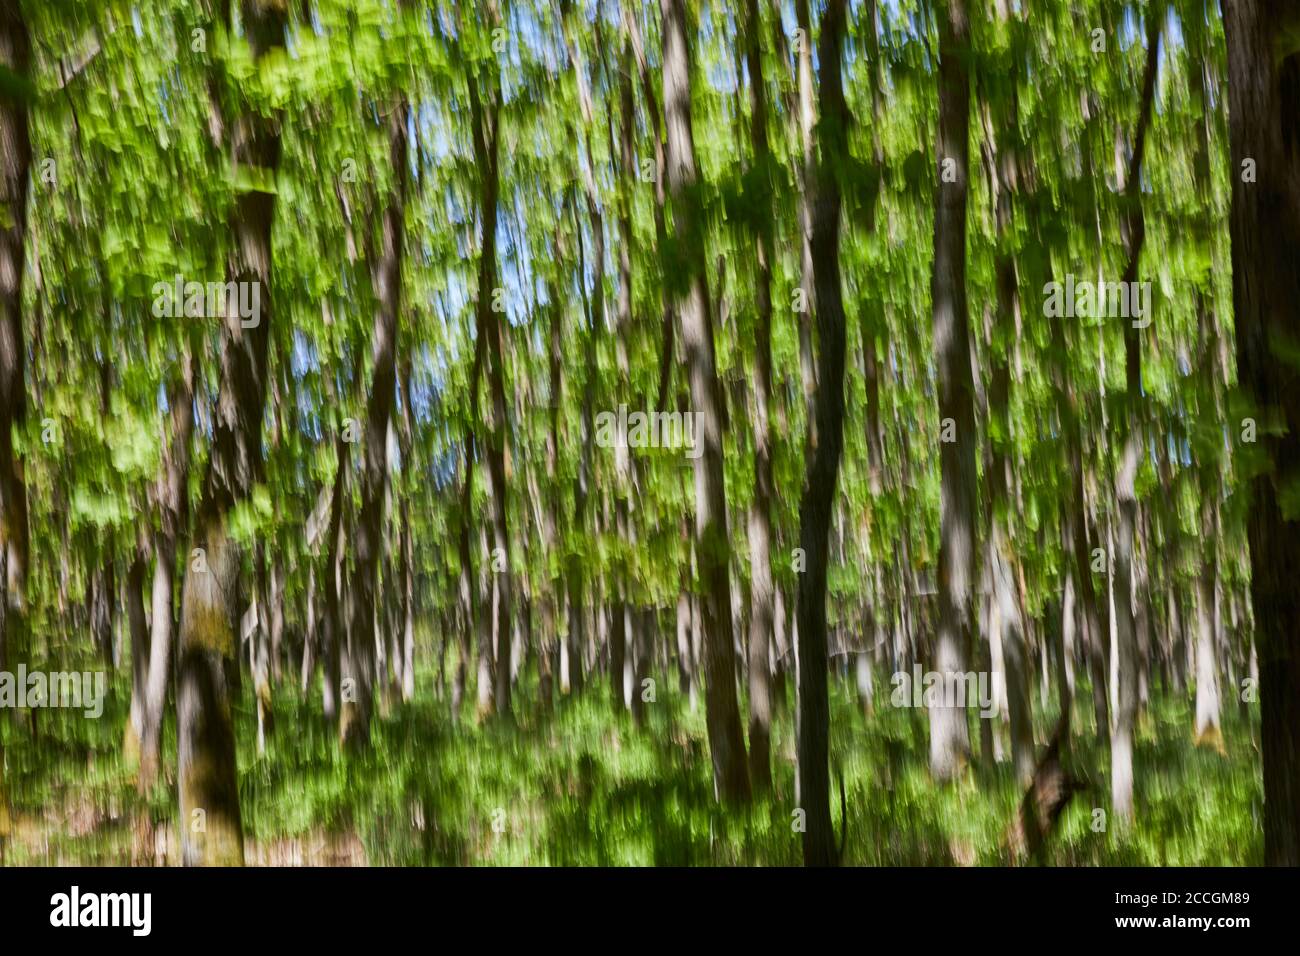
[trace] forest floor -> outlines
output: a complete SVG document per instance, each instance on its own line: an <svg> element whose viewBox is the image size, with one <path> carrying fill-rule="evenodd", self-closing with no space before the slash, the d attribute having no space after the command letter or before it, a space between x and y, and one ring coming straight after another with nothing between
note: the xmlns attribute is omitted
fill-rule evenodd
<svg viewBox="0 0 1300 956"><path fill-rule="evenodd" d="M266 865L795 865L801 861L799 835L794 830L794 736L790 703L779 709L773 731L774 795L745 810L720 809L714 800L702 701L694 710L672 682L661 680L640 729L627 713L614 714L605 682L597 681L581 697L558 699L554 712L541 715L529 680L515 694L515 721L451 722L447 701L437 699L432 673L422 672L414 702L375 716L369 752L342 754L315 692L304 698L290 680L279 687L265 755L257 756L255 715L247 682L236 705L241 797L248 863ZM1137 822L1129 831L1108 824L1108 756L1093 733L1086 686L1079 687L1070 764L1089 786L1071 802L1052 841L1047 862L1057 865L1258 865L1262 860L1258 709L1224 708L1226 755L1193 746L1191 696L1154 693L1139 726L1135 755ZM928 778L925 711L888 707L889 684L877 675L877 708L864 714L848 681L831 681L832 810L838 839L845 825L840 812L841 772L847 813L845 863L852 865L996 865L1008 863L1007 833L1021 797L1008 763L989 767L978 760L962 782L940 789ZM13 864L172 864L178 860L173 770L148 799L137 796L134 770L122 757L130 675L118 670L100 720L39 711L33 738L27 713L5 723L7 770L14 815L6 862ZM174 730L169 724L163 752L174 762ZM1035 725L1049 727L1056 704L1052 700Z"/></svg>

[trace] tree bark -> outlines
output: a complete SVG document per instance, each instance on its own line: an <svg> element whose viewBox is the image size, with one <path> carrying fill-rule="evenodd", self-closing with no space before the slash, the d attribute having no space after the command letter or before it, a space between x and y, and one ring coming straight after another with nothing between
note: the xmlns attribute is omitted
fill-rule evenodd
<svg viewBox="0 0 1300 956"><path fill-rule="evenodd" d="M702 223L696 205L697 172L691 113L689 48L685 0L660 0L663 28L663 93L667 131L667 178L676 233L684 246L681 266L689 271L689 281L679 296L678 307L691 399L698 425L695 471L695 539L702 591L707 720L716 794L725 801L748 801L751 791L736 696L735 653L732 634L725 482L722 455L722 403L717 375Z"/></svg>
<svg viewBox="0 0 1300 956"><path fill-rule="evenodd" d="M1120 422L1124 435L1115 486L1118 509L1118 539L1114 557L1116 626L1115 669L1115 712L1111 730L1111 781L1113 814L1121 823L1133 819L1133 736L1138 707L1139 645L1138 621L1133 609L1137 595L1134 567L1134 543L1137 521L1136 476L1142 454L1143 434L1141 408L1141 351L1138 330L1128 321L1124 327L1126 366L1126 414ZM1122 282L1135 283L1145 231L1140 192L1140 173L1153 100L1162 19L1154 10L1149 12L1146 34L1147 54L1139 116L1123 187L1127 212L1126 242L1128 257Z"/></svg>
<svg viewBox="0 0 1300 956"><path fill-rule="evenodd" d="M814 147L814 139L817 116L814 100L812 56L812 26L809 0L795 0L796 23L800 38L795 50L799 160L801 247L801 271L800 288L805 298L802 308L796 312L799 348L800 374L807 420L810 425L816 421L814 404L817 381L817 370L813 353L811 308L815 282L812 239L817 168Z"/></svg>
<svg viewBox="0 0 1300 956"><path fill-rule="evenodd" d="M372 371L359 484L360 499L353 543L354 570L351 627L343 646L342 679L354 681L355 694L344 694L339 713L339 738L345 746L367 745L376 675L374 634L377 609L379 561L383 548L384 502L389 473L388 433L396 396L396 362L405 244L405 211L409 174L407 127L411 109L404 96L390 105L386 122L390 164L394 177L394 187L383 214L373 279L377 308L371 341Z"/></svg>
<svg viewBox="0 0 1300 956"><path fill-rule="evenodd" d="M770 740L772 714L770 656L773 626L773 584L771 564L772 529L771 504L773 495L772 436L769 413L772 390L771 328L772 324L772 210L764 208L755 231L756 281L755 289L756 311L753 402L754 406L753 426L755 482L748 529L751 579L748 662L750 774L754 790L762 793L771 789ZM757 0L745 0L745 49L751 109L751 142L754 166L765 176L771 160L767 131L767 93L762 69L761 24Z"/></svg>
<svg viewBox="0 0 1300 956"><path fill-rule="evenodd" d="M1295 587L1294 570L1300 566L1300 520L1282 506L1282 494L1300 479L1300 392L1294 385L1293 344L1300 332L1300 271L1295 266L1295 250L1300 247L1300 53L1294 49L1300 14L1287 0L1227 0L1224 5L1228 60L1232 193L1230 222L1239 385L1259 418L1259 444L1247 527L1251 558L1251 584L1260 684L1262 757L1263 761L1265 863L1271 865L1300 866L1300 591ZM1253 160L1255 181L1245 182L1243 162ZM1290 37L1290 48L1279 48L1279 37ZM1241 423L1232 423L1232 429L1241 435Z"/></svg>
<svg viewBox="0 0 1300 956"><path fill-rule="evenodd" d="M818 128L821 159L812 178L811 243L818 341L816 385L813 397L816 419L808 425L804 484L800 504L800 544L808 563L798 582L798 754L799 800L806 814L802 845L805 865L830 866L839 863L830 815L828 664L826 598L830 527L835 507L843 439L845 350L846 336L839 261L842 175L848 155L847 140L848 111L844 99L841 62L846 0L829 0L822 19L819 47L821 123Z"/></svg>
<svg viewBox="0 0 1300 956"><path fill-rule="evenodd" d="M237 667L237 588L240 558L228 534L230 514L262 476L261 427L266 395L269 327L273 319L271 231L275 205L274 193L247 191L237 194L230 221L231 244L227 272L230 283L260 283L260 311L254 326L245 329L235 303L227 302L223 321L220 388L213 418L213 438L195 529L206 555L201 565L191 562L184 577L177 680L179 799L183 859L186 865L242 865L244 859L234 736L226 668ZM278 117L239 111L232 124L234 163L272 175L278 170L281 148ZM255 61L284 46L287 14L283 6L243 0L240 19Z"/></svg>
<svg viewBox="0 0 1300 956"><path fill-rule="evenodd" d="M480 239L476 325L477 334L486 338L488 382L492 416L484 429L493 552L488 557L496 594L492 603L490 638L495 646L493 710L496 714L509 717L511 710L512 571L507 513L507 489L505 459L508 428L504 380L504 331L501 315L495 308L497 210L499 186L499 93L491 87L485 105L477 78L472 72L468 78L475 157L479 171ZM495 568L502 561L502 571Z"/></svg>
<svg viewBox="0 0 1300 956"><path fill-rule="evenodd" d="M27 499L22 465L15 453L12 435L24 427L27 408L26 375L26 341L22 311L27 213L31 151L26 94L13 86L0 100L0 209L5 213L0 223L0 546L6 553L6 577L0 581L0 596L12 603L14 612L20 612L25 604L25 587L29 555ZM18 0L8 0L0 5L0 65L16 76L27 79L30 65L30 38ZM14 634L22 620L20 613L7 615L7 628ZM0 660L8 635L0 631Z"/></svg>
<svg viewBox="0 0 1300 956"><path fill-rule="evenodd" d="M976 435L974 419L975 392L971 365L966 290L966 238L970 87L969 74L969 25L964 0L950 0L939 20L940 42L938 148L939 170L934 222L934 256L931 286L940 425L952 431L955 440L940 442L941 506L938 583L939 625L935 644L934 669L946 678L965 671L971 640L973 613L972 595L975 567L973 539L976 510ZM941 782L960 775L971 753L965 707L936 706L929 709L931 774Z"/></svg>
<svg viewBox="0 0 1300 956"><path fill-rule="evenodd" d="M147 675L150 656L149 629L146 622L144 602L144 586L149 559L147 539L142 535L128 568L126 587L126 599L131 646L131 693L127 725L124 736L123 753L127 760L137 762L140 755L145 719Z"/></svg>

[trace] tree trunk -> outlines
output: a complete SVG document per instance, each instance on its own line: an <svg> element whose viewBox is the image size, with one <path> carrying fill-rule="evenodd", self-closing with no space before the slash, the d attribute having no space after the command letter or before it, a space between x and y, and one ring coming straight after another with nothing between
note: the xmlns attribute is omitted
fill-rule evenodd
<svg viewBox="0 0 1300 956"><path fill-rule="evenodd" d="M26 488L22 468L13 448L13 435L23 429L27 410L26 376L25 372L27 343L22 312L28 192L31 151L26 94L14 86L0 100L0 209L5 213L0 223L0 546L6 554L6 577L0 581L0 594L14 605L6 620L10 635L0 632L0 657L6 640L22 622L29 549ZM15 76L27 79L30 57L30 36L17 0L8 0L0 5L0 66Z"/></svg>
<svg viewBox="0 0 1300 956"><path fill-rule="evenodd" d="M145 721L148 666L150 657L149 630L146 620L144 602L144 587L149 558L146 538L142 536L129 565L126 586L126 599L131 645L132 680L128 720L123 743L123 753L128 762L137 762L140 755Z"/></svg>
<svg viewBox="0 0 1300 956"><path fill-rule="evenodd" d="M374 633L377 610L379 561L383 548L385 490L388 482L388 435L396 394L396 357L405 243L405 210L409 167L407 131L410 109L404 96L389 106L387 121L389 160L395 183L382 217L379 249L372 279L377 307L371 342L373 375L369 394L362 465L359 478L359 509L352 544L354 562L352 615L348 638L343 644L342 679L354 681L355 694L344 694L339 714L339 738L344 745L361 746L368 744L373 695L376 679Z"/></svg>
<svg viewBox="0 0 1300 956"><path fill-rule="evenodd" d="M1137 596L1134 568L1134 544L1137 522L1136 475L1142 454L1143 432L1141 417L1141 348L1137 330L1130 321L1124 327L1126 366L1126 415L1120 423L1125 432L1115 487L1118 510L1118 538L1114 559L1114 603L1116 614L1115 714L1111 730L1111 781L1113 814L1123 823L1133 820L1133 736L1138 706L1139 632L1133 604ZM1146 34L1147 54L1139 116L1128 169L1123 183L1128 210L1126 240L1128 259L1122 282L1135 283L1144 237L1144 226L1139 183L1147 130L1153 104L1161 20L1154 10L1149 12Z"/></svg>
<svg viewBox="0 0 1300 956"><path fill-rule="evenodd" d="M410 516L410 500L414 472L412 430L413 411L411 385L411 366L408 358L404 364L402 380L401 463L405 487L401 491L401 523L402 529L401 556L401 688L402 701L409 703L413 700L415 691L414 662L415 656L414 593L414 539Z"/></svg>
<svg viewBox="0 0 1300 956"><path fill-rule="evenodd" d="M1251 585L1260 681L1262 757L1263 761L1265 862L1270 865L1300 866L1300 591L1295 587L1295 569L1300 566L1300 520L1282 508L1281 497L1300 477L1300 393L1294 386L1293 344L1300 332L1300 270L1295 269L1295 251L1300 244L1300 54L1294 49L1300 14L1287 0L1227 0L1224 5L1229 73L1229 103L1233 196L1230 222L1239 385L1259 418L1260 469L1252 480L1248 532L1251 556ZM1249 159L1255 170L1254 181L1246 182L1242 165ZM1279 37L1290 37L1290 49L1277 46ZM1239 437L1242 423L1233 423L1232 429Z"/></svg>
<svg viewBox="0 0 1300 956"><path fill-rule="evenodd" d="M160 524L154 539L155 565L151 596L151 634L138 784L142 793L154 784L158 770L161 734L167 691L171 679L173 631L175 618L174 600L177 542L188 522L188 496L187 487L191 437L194 419L193 398L196 363L185 353L179 359L181 371L168 393L172 427L163 471L158 488Z"/></svg>
<svg viewBox="0 0 1300 956"><path fill-rule="evenodd" d="M988 467L986 477L990 513L985 575L992 589L988 599L997 606L998 639L1016 775L1021 786L1028 784L1035 768L1034 740L1027 677L1029 666L1025 627L1019 611L1023 600L1017 586L1014 558L1012 480L1015 433L1010 409L1012 380L1009 355L1018 334L1019 307L1017 264L1012 250L1015 198L1020 186L1021 146L1017 127L1018 101L1017 80L1012 76L1009 97L983 105L985 165L994 199L998 248L994 265L997 300L997 320L988 331L987 352L990 369L988 391ZM1004 135L1007 141L999 145L998 136Z"/></svg>
<svg viewBox="0 0 1300 956"><path fill-rule="evenodd" d="M940 41L938 147L939 172L934 221L934 257L931 290L941 430L947 427L954 440L940 442L941 502L939 569L939 626L935 644L934 668L948 683L951 675L965 671L972 629L973 610L975 490L976 486L974 400L965 281L970 82L969 77L969 27L964 0L949 0L939 23ZM964 706L930 707L930 771L937 781L950 780L960 774L971 752Z"/></svg>
<svg viewBox="0 0 1300 956"><path fill-rule="evenodd" d="M750 617L748 659L750 775L755 792L764 792L771 789L770 730L772 716L770 654L773 626L773 585L770 553L772 542L771 501L773 495L772 436L768 410L772 394L771 326L772 322L772 211L766 208L759 217L756 232L756 308L753 424L755 483L748 528L751 572ZM745 0L745 41L751 109L751 140L754 167L766 176L770 158L767 131L767 93L762 69L761 26L757 0Z"/></svg>
<svg viewBox="0 0 1300 956"><path fill-rule="evenodd" d="M504 328L495 304L499 142L498 138L499 94L489 87L486 109L480 93L478 78L471 73L468 78L475 156L480 175L480 256L475 318L477 333L487 339L487 367L492 419L484 427L488 486L491 512L492 552L488 556L495 589L489 634L495 646L493 710L502 717L511 715L511 629L512 575L506 499L508 492L505 467L506 439L508 429L504 383Z"/></svg>
<svg viewBox="0 0 1300 956"><path fill-rule="evenodd" d="M261 310L253 325L245 329L235 304L227 301L222 329L220 393L214 409L212 443L195 530L206 557L201 563L191 562L184 578L177 678L178 762L182 856L186 865L242 864L244 860L233 725L226 670L237 665L236 603L240 559L227 533L230 514L262 476L261 433L267 382L267 358L273 298L271 233L275 198L273 193L249 191L237 194L230 222L229 282L259 283ZM280 163L279 117L241 112L233 118L233 157L236 164L274 174ZM243 0L240 19L255 61L284 45L287 14L284 7Z"/></svg>
<svg viewBox="0 0 1300 956"><path fill-rule="evenodd" d="M663 25L663 93L667 131L667 177L676 234L683 245L681 267L689 271L689 282L679 299L682 341L697 431L695 473L696 549L702 592L707 720L716 794L725 801L748 801L750 788L736 695L735 655L732 632L725 482L722 456L722 405L715 360L710 299L707 284L703 228L698 209L696 161L691 112L687 16L685 0L660 0Z"/></svg>
<svg viewBox="0 0 1300 956"><path fill-rule="evenodd" d="M814 148L814 134L817 118L814 102L812 55L812 27L809 0L795 0L796 23L800 39L794 52L797 83L798 133L799 153L798 180L800 188L801 262L800 290L805 300L796 312L799 347L800 374L807 420L810 428L815 420L814 400L817 382L817 372L813 352L811 307L815 282L812 237L817 169Z"/></svg>
<svg viewBox="0 0 1300 956"><path fill-rule="evenodd" d="M800 506L800 545L806 557L806 568L798 580L798 756L799 800L806 814L803 842L804 864L814 867L838 864L830 811L829 758L828 648L826 598L830 525L835 507L843 440L845 349L846 336L839 261L842 169L848 156L847 131L849 116L844 99L841 70L842 41L845 27L845 0L830 0L823 15L819 47L821 123L819 129L821 160L810 184L813 190L811 248L813 259L816 320L818 337L816 388L814 396L815 422L809 422L805 456L805 474Z"/></svg>

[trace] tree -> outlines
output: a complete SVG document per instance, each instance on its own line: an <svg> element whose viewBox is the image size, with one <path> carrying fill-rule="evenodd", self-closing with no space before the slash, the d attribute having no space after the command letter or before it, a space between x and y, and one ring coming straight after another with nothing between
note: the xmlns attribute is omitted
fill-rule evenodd
<svg viewBox="0 0 1300 956"><path fill-rule="evenodd" d="M236 302L226 299L222 326L221 375L208 463L195 520L197 550L184 575L177 669L178 769L183 858L187 865L242 865L244 858L234 736L227 669L237 664L237 590L241 564L238 546L231 536L231 521L237 508L246 504L262 474L261 426L266 394L269 327L274 318L271 232L275 209L275 193L254 187L238 192L229 220L230 246L227 275L230 283L257 283L261 310L254 324L246 328ZM274 177L281 156L279 119L246 108L229 116L233 162L253 175ZM288 20L283 6L244 0L239 13L254 61L282 48Z"/></svg>
<svg viewBox="0 0 1300 956"><path fill-rule="evenodd" d="M388 437L397 388L397 343L401 308L406 225L405 214L409 178L408 133L412 113L407 98L399 93L389 104L384 126L395 185L383 212L372 277L377 307L371 343L372 377L364 438L364 455L360 477L360 506L354 541L355 572L353 580L355 595L343 666L344 678L357 681L355 701L345 695L340 712L339 738L346 743L368 742L371 698L376 677L374 663L379 561L382 548L384 505L389 476Z"/></svg>
<svg viewBox="0 0 1300 956"><path fill-rule="evenodd" d="M1254 619L1258 632L1264 798L1264 861L1271 865L1300 866L1300 737L1300 597L1294 585L1293 570L1300 559L1300 541L1292 501L1300 460L1300 395L1292 385L1291 344L1300 330L1300 270L1295 270L1292 252L1300 242L1300 53L1293 44L1300 21L1294 8L1277 0L1229 0L1224 6L1227 47L1232 179L1231 229L1234 308L1240 385L1259 421L1260 454L1250 469L1251 504L1248 522ZM1276 45L1278 37L1290 37L1290 47Z"/></svg>
<svg viewBox="0 0 1300 956"><path fill-rule="evenodd" d="M839 856L834 845L829 802L826 592L829 532L835 501L843 444L845 345L845 322L839 262L841 181L846 166L848 113L844 100L840 60L846 8L844 0L830 0L823 15L819 44L821 121L818 128L820 154L813 185L811 250L814 282L817 338L817 372L814 399L815 419L809 423L804 484L800 504L800 540L808 565L799 580L798 605L799 760L800 800L808 815L803 838L804 862L811 866L836 865Z"/></svg>
<svg viewBox="0 0 1300 956"><path fill-rule="evenodd" d="M511 707L512 574L506 498L508 492L505 467L506 438L509 429L504 382L504 335L496 277L496 239L499 186L499 94L494 82L481 90L477 63L467 73L474 153L481 176L479 188L480 254L475 320L476 334L486 338L488 382L491 410L490 422L483 423L491 514L493 551L490 556L495 590L490 633L495 655L493 708L498 715L510 716ZM494 4L488 5L494 22L498 19Z"/></svg>
<svg viewBox="0 0 1300 956"><path fill-rule="evenodd" d="M0 670L7 669L10 649L23 635L26 580L29 552L27 502L22 466L15 453L13 433L23 428L26 414L25 338L22 308L28 191L31 150L27 111L27 79L30 60L30 39L19 1L5 0L0 6L0 65L13 79L0 96L0 208L5 214L0 226ZM4 771L4 750L0 743L0 850L9 832L9 810Z"/></svg>
<svg viewBox="0 0 1300 956"><path fill-rule="evenodd" d="M726 498L722 457L722 398L717 379L711 303L705 270L706 254L698 204L695 146L691 114L690 67L685 0L660 0L663 26L663 96L667 132L666 175L684 282L678 292L678 311L692 406L695 412L702 451L695 461L695 546L701 580L707 715L715 788L720 798L729 801L748 801L750 786L735 690L735 655L732 639L728 541L726 527Z"/></svg>
<svg viewBox="0 0 1300 956"><path fill-rule="evenodd" d="M971 642L973 615L972 595L975 561L973 537L976 508L974 385L971 367L966 281L967 180L969 141L969 24L964 0L949 0L939 17L939 116L937 142L939 179L934 210L934 256L931 279L934 348L941 426L949 425L949 440L941 441L941 539L938 563L939 617L933 668L943 676L964 672ZM929 708L931 774L941 782L960 774L970 751L965 708L949 703Z"/></svg>
<svg viewBox="0 0 1300 956"><path fill-rule="evenodd" d="M170 441L165 458L164 472L159 476L157 494L160 525L154 536L155 567L151 591L151 627L140 756L139 785L142 792L153 786L158 773L162 727L172 664L172 637L174 625L174 583L176 571L177 542L188 518L188 496L186 492L190 442L193 426L194 365L187 354L181 358L179 374L169 390L169 404L172 408Z"/></svg>
<svg viewBox="0 0 1300 956"><path fill-rule="evenodd" d="M748 533L751 571L749 650L748 660L750 775L754 791L765 791L771 788L770 731L772 712L769 658L774 620L771 556L773 532L771 516L773 489L772 447L773 439L769 410L772 399L772 208L768 206L759 210L755 218L755 345L753 397L754 495L749 517ZM767 94L762 66L761 25L757 0L745 0L745 56L749 76L750 132L753 167L767 184L771 185L771 155L768 140Z"/></svg>
<svg viewBox="0 0 1300 956"><path fill-rule="evenodd" d="M1126 396L1126 414L1119 424L1125 429L1124 441L1115 443L1123 451L1114 483L1119 512L1118 540L1115 559L1116 655L1114 669L1117 679L1115 697L1117 704L1111 728L1111 771L1112 805L1115 816L1123 822L1133 819L1132 741L1138 703L1139 636L1132 602L1138 599L1134 578L1134 539L1137 516L1136 480L1143 444L1141 345L1137 323L1129 320L1124 327ZM1154 93L1161 20L1158 9L1151 9L1147 14L1146 49L1147 53L1138 118L1129 163L1124 180L1127 261L1122 281L1135 284L1145 232L1140 191L1140 176Z"/></svg>

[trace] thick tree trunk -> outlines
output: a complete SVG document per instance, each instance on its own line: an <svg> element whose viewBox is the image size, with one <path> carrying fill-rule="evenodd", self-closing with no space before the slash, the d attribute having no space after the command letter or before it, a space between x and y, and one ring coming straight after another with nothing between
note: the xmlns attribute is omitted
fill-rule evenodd
<svg viewBox="0 0 1300 956"><path fill-rule="evenodd" d="M690 272L689 282L679 300L682 340L697 431L695 472L696 548L702 591L707 720L716 794L725 801L746 801L751 793L736 695L735 654L732 631L725 484L722 454L723 409L717 376L703 231L698 209L696 161L691 113L690 68L686 0L661 0L663 43L663 83L667 138L667 177L676 234L683 245L681 266Z"/></svg>
<svg viewBox="0 0 1300 956"><path fill-rule="evenodd" d="M31 150L26 96L18 82L10 84L0 101L0 210L4 214L0 221L0 546L6 553L6 576L0 580L0 597L12 602L13 612L5 618L10 634L0 631L0 657L7 638L17 631L22 621L29 550L26 488L21 463L15 453L12 436L23 428L27 412L26 369L27 343L22 312L28 191ZM18 0L6 0L0 4L0 68L26 80L30 61L30 39Z"/></svg>
<svg viewBox="0 0 1300 956"><path fill-rule="evenodd" d="M938 148L939 180L934 217L934 256L931 291L941 430L946 427L954 440L940 442L941 506L938 583L939 623L934 652L934 669L950 682L950 675L964 672L971 643L973 613L974 545L976 470L975 392L971 365L966 290L966 236L970 90L969 71L969 27L964 0L949 0L939 22L940 42ZM960 705L930 707L930 773L939 781L959 776L970 754L966 709Z"/></svg>
<svg viewBox="0 0 1300 956"><path fill-rule="evenodd" d="M829 724L826 592L829 554L828 536L836 502L839 467L843 444L845 348L846 338L839 260L841 189L839 177L848 156L847 139L848 112L844 99L841 62L846 0L829 0L821 24L819 99L822 115L819 131L821 161L813 177L811 250L813 258L816 321L818 337L816 388L814 396L815 422L809 422L804 483L800 503L800 545L806 557L806 569L799 577L798 606L798 657L799 685L798 746L799 799L806 814L803 848L804 864L814 867L838 864L830 811L829 772Z"/></svg>
<svg viewBox="0 0 1300 956"><path fill-rule="evenodd" d="M1281 497L1300 480L1300 391L1294 387L1294 342L1300 334L1300 271L1295 266L1295 250L1300 247L1300 53L1295 49L1300 13L1288 0L1226 0L1224 5L1229 71L1229 104L1233 197L1231 216L1233 295L1240 386L1258 419L1261 470L1254 476L1248 524L1262 719L1265 862L1271 865L1300 865L1300 589L1295 588L1295 569L1300 566L1300 521L1282 508ZM1243 164L1249 159L1256 173L1251 182L1243 174ZM1290 38L1290 48L1278 46L1281 37Z"/></svg>
<svg viewBox="0 0 1300 956"><path fill-rule="evenodd" d="M197 544L206 550L202 563L191 562L184 578L177 678L178 764L182 856L186 865L242 864L244 859L231 704L226 669L237 666L236 595L240 563L235 545L228 538L229 515L262 476L261 431L267 383L266 368L273 298L271 233L275 194L251 191L238 194L231 213L228 281L260 284L260 312L251 327L244 327L237 307L227 301L222 329L220 392L214 411L212 443L195 530ZM239 166L259 169L273 176L280 162L279 118L249 113L233 117L233 158ZM284 46L287 14L284 7L244 0L240 18L255 61Z"/></svg>

